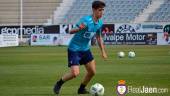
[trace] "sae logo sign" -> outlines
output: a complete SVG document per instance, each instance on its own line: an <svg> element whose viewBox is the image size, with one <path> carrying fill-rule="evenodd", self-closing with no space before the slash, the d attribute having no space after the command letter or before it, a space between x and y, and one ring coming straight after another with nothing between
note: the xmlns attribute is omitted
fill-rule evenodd
<svg viewBox="0 0 170 96"><path fill-rule="evenodd" d="M125 96L125 95L127 92L127 86L125 84L125 80L120 80L119 79L118 84L116 88L117 94L119 96Z"/></svg>

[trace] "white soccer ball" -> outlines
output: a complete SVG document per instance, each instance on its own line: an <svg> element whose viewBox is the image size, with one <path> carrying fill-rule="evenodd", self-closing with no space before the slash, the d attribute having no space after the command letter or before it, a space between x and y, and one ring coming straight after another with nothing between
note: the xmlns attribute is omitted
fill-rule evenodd
<svg viewBox="0 0 170 96"><path fill-rule="evenodd" d="M118 52L118 57L122 58L125 57L125 53L123 51L119 51L121 52Z"/></svg>
<svg viewBox="0 0 170 96"><path fill-rule="evenodd" d="M128 54L129 59L130 58L134 58L136 54L134 53L136 52L130 51Z"/></svg>
<svg viewBox="0 0 170 96"><path fill-rule="evenodd" d="M103 85L99 84L101 83L97 83L93 85L92 85L90 89L90 94L93 96L103 96L104 94L104 89Z"/></svg>

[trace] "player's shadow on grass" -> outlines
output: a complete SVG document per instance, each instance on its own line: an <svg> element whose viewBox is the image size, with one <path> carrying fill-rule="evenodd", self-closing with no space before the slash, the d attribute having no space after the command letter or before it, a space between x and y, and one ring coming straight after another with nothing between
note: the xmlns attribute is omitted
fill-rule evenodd
<svg viewBox="0 0 170 96"><path fill-rule="evenodd" d="M89 94L81 95L75 94L71 94L63 93L58 95L54 94L24 94L20 95L22 94L16 96L92 96Z"/></svg>
<svg viewBox="0 0 170 96"><path fill-rule="evenodd" d="M21 95L16 95L19 96L55 96L55 94L19 94Z"/></svg>
<svg viewBox="0 0 170 96"><path fill-rule="evenodd" d="M84 95L73 94L61 93L63 94L55 95L53 96L92 96L89 94L82 94Z"/></svg>

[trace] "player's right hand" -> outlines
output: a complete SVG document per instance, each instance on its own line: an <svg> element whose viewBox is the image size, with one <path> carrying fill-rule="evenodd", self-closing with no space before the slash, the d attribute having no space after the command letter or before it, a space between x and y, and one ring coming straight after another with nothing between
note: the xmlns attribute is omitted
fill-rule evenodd
<svg viewBox="0 0 170 96"><path fill-rule="evenodd" d="M69 31L70 34L73 34L78 32L86 28L85 24L81 23L83 24L80 24L78 28L74 28Z"/></svg>
<svg viewBox="0 0 170 96"><path fill-rule="evenodd" d="M87 27L83 24L84 23L80 24L79 28L81 29L79 30L85 29Z"/></svg>

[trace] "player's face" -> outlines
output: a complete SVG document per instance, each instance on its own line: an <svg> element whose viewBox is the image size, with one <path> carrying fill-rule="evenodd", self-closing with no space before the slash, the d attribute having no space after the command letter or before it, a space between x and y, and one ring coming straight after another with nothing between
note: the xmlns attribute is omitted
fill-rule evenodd
<svg viewBox="0 0 170 96"><path fill-rule="evenodd" d="M93 11L95 16L97 17L95 18L99 18L98 19L102 17L104 12L104 8L97 8L99 9L94 9Z"/></svg>

